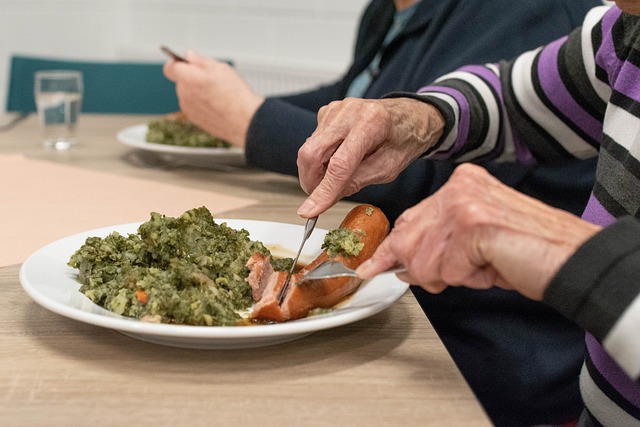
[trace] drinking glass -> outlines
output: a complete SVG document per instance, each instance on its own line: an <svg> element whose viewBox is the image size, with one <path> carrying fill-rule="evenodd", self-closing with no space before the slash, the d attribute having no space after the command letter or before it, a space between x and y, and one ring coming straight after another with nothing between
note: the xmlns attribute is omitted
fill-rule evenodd
<svg viewBox="0 0 640 427"><path fill-rule="evenodd" d="M83 90L82 72L69 70L48 70L35 72L35 84L34 93L38 116L43 133L43 143L45 147L57 150L67 150L76 144L76 128L81 109Z"/></svg>

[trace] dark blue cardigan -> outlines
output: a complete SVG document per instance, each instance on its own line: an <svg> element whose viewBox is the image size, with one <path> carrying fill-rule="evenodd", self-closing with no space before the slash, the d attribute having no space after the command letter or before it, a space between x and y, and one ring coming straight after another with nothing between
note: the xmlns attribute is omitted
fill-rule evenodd
<svg viewBox="0 0 640 427"><path fill-rule="evenodd" d="M530 301L514 293L500 290L476 291L465 288L452 288L439 295L431 295L416 287L411 289L472 388L496 425L514 426L563 421L579 414L582 408L577 380L583 354L583 334L578 328L543 304ZM385 50L376 78L366 92L365 98L379 98L392 91L416 91L439 76L466 64L492 62L508 58L564 35L580 24L586 12L592 7L603 4L600 0L423 0L404 30ZM338 82L304 93L267 99L254 116L249 128L246 144L247 164L285 174L297 175L296 158L298 148L315 129L317 109L331 101L343 98L350 83L370 62L378 50L393 18L394 8L392 0L374 0L366 7L358 32L352 66ZM494 175L512 187L552 205L580 214L588 198L594 180L595 160L560 165L526 166L515 164L491 164L483 165ZM368 187L348 199L375 204L382 208L392 221L403 211L433 193L448 179L454 167L451 163L420 159L413 162L393 183Z"/></svg>

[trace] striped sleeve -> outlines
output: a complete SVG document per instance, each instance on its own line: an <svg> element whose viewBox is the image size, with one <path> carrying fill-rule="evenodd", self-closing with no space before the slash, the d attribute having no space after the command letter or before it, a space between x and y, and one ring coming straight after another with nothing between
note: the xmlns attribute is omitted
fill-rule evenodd
<svg viewBox="0 0 640 427"><path fill-rule="evenodd" d="M640 375L640 283L637 279L640 275L640 223L637 219L627 216L607 227L583 244L561 269L545 292L544 301L591 333L597 340L601 342L609 355L613 358L629 377L637 379Z"/></svg>
<svg viewBox="0 0 640 427"><path fill-rule="evenodd" d="M454 159L458 161L517 161L526 163L549 162L571 158L589 158L597 155L602 134L602 124L610 90L604 76L600 76L594 58L601 42L601 18L611 7L596 7L588 14L582 27L575 30L569 35L540 48L525 53L511 61L481 66L468 66L443 76L432 84L421 89L418 93L423 101L434 104L441 111L447 122L446 132L438 143L426 156L435 159Z"/></svg>
<svg viewBox="0 0 640 427"><path fill-rule="evenodd" d="M632 378L640 379L640 340L638 336L640 329L640 294L634 298L632 302L624 311L621 317L612 328L603 342L604 347L608 353L613 357L621 368Z"/></svg>

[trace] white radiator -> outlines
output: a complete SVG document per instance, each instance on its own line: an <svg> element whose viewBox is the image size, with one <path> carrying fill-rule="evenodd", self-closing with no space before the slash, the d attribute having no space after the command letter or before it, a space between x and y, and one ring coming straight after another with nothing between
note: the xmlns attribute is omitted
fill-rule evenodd
<svg viewBox="0 0 640 427"><path fill-rule="evenodd" d="M265 65L235 64L236 69L254 90L264 96L287 94L312 89L323 84L331 83L339 77L336 73L325 71L306 69Z"/></svg>

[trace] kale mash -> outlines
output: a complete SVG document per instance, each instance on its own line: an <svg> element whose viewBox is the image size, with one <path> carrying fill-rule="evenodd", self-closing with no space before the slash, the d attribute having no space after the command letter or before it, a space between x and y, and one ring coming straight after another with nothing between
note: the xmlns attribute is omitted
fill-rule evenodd
<svg viewBox="0 0 640 427"><path fill-rule="evenodd" d="M332 258L338 255L345 257L358 255L364 246L364 244L359 238L365 234L362 230L355 231L345 228L338 228L328 232L325 236L322 246L322 249L327 249L327 255Z"/></svg>
<svg viewBox="0 0 640 427"><path fill-rule="evenodd" d="M216 223L206 206L189 210L175 218L152 212L149 220L138 227L137 233L124 236L114 232L104 238L90 237L71 257L68 265L78 270L77 280L82 284L79 290L96 304L115 313L149 322L211 326L234 326L243 320L239 313L250 308L254 303L250 286L245 280L248 275L247 260L256 252L271 256L270 251L260 241L251 241L248 230L231 228L225 223ZM361 232L338 228L328 232L321 247L331 256L356 256L364 246L360 239ZM293 262L292 258L270 258L275 271L289 271Z"/></svg>
<svg viewBox="0 0 640 427"><path fill-rule="evenodd" d="M181 114L177 113L148 123L148 130L146 136L146 141L152 143L191 147L226 148L231 146L229 143L202 130L193 124Z"/></svg>
<svg viewBox="0 0 640 427"><path fill-rule="evenodd" d="M140 225L136 233L123 236L115 232L104 238L90 236L81 248L72 255L68 265L79 270L78 280L81 284L80 291L95 303L118 314L151 322L214 326L235 325L242 319L238 312L250 308L253 303L250 287L245 280L248 274L247 261L256 251L270 256L269 250L260 242L250 240L248 231L232 229L224 223L217 224L206 207L201 207L187 211L178 218L167 217L158 213L151 213L150 220ZM288 271L293 259L285 258L272 261L277 271Z"/></svg>
<svg viewBox="0 0 640 427"><path fill-rule="evenodd" d="M365 235L365 231L359 230L355 231L347 228L338 228L328 232L325 237L322 245L322 249L326 249L328 257L336 257L338 254L344 257L353 256L357 256L363 248L364 244L360 239L360 237ZM370 217L373 213L373 210L370 206L365 209L365 214Z"/></svg>

